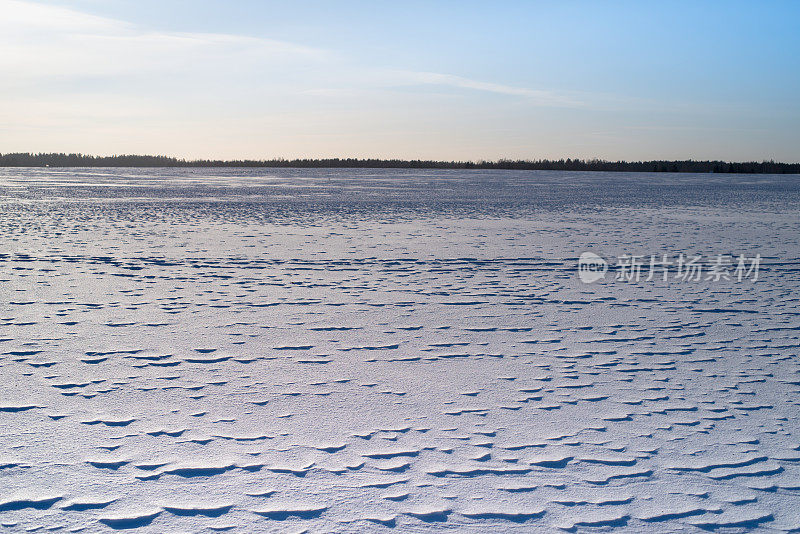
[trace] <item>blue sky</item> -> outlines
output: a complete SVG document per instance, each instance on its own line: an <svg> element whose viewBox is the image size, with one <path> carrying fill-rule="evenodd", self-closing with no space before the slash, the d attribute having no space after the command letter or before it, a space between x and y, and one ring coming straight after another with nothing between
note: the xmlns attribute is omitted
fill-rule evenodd
<svg viewBox="0 0 800 534"><path fill-rule="evenodd" d="M462 159L597 157L609 159L703 159L800 161L800 2L701 2L455 1L401 2L222 0L0 0L0 151L78 151L86 153L156 153L190 157L250 158L339 156Z"/></svg>

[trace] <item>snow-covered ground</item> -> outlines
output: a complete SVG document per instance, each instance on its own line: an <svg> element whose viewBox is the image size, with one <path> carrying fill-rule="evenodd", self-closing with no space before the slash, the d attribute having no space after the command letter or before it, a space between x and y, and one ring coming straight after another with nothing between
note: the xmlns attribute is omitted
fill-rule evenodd
<svg viewBox="0 0 800 534"><path fill-rule="evenodd" d="M0 178L0 524L8 531L103 532L130 527L139 532L495 532L612 531L624 532L785 531L800 528L800 366L797 359L800 334L800 179L796 177L640 174L359 170L2 170ZM577 257L590 250L614 262L621 255L762 255L758 279L615 281L612 274L591 286L578 280Z"/></svg>

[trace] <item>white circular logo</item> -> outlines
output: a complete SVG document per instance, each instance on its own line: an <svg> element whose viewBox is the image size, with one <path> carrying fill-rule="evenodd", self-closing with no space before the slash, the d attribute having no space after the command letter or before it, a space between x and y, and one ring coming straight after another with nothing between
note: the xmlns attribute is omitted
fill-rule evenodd
<svg viewBox="0 0 800 534"><path fill-rule="evenodd" d="M578 262L578 272L580 280L584 283L592 283L604 278L609 266L604 258L592 252L585 252L580 255Z"/></svg>

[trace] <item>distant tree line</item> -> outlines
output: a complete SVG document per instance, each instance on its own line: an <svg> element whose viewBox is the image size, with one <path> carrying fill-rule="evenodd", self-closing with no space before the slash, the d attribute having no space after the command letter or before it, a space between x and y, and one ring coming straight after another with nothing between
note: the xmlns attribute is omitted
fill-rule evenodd
<svg viewBox="0 0 800 534"><path fill-rule="evenodd" d="M308 159L232 160L189 160L163 156L132 155L96 156L80 154L48 153L9 153L0 155L0 167L235 167L312 168L383 168L540 170L641 172L733 173L786 174L800 174L800 163L785 163L770 161L750 162L698 161L693 160L671 161L662 160L646 161L609 161L596 159L522 160L501 159L496 161L450 161L342 158Z"/></svg>

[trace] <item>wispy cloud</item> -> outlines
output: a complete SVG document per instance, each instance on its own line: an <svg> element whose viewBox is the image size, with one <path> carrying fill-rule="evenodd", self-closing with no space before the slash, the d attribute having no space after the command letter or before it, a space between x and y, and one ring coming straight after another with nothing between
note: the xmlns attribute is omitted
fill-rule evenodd
<svg viewBox="0 0 800 534"><path fill-rule="evenodd" d="M23 0L0 0L0 7L3 15L0 19L5 35L12 34L27 33L35 31L48 32L73 32L77 31L104 32L133 28L133 26L122 21L93 15L67 8Z"/></svg>
<svg viewBox="0 0 800 534"><path fill-rule="evenodd" d="M0 65L4 80L16 82L56 77L115 76L123 74L151 75L160 71L229 73L239 68L256 68L267 63L279 65L295 62L324 61L332 57L328 51L283 41L227 34L208 33L152 32L118 20L86 14L72 9L18 0L0 0Z"/></svg>
<svg viewBox="0 0 800 534"><path fill-rule="evenodd" d="M569 106L576 106L583 105L582 102L569 95L546 90L528 88L507 85L471 79L455 75L442 73L430 72L400 71L391 71L392 75L401 83L445 86L510 96L521 97L528 99L540 105Z"/></svg>
<svg viewBox="0 0 800 534"><path fill-rule="evenodd" d="M524 98L537 105L574 106L582 104L572 96L541 89L514 86L467 78L447 73L394 70L354 64L332 51L279 40L218 33L152 32L123 21L87 14L73 9L21 0L0 0L0 69L4 74L0 87L50 79L113 78L124 76L152 77L162 73L171 75L180 74L185 77L186 86L194 86L198 78L208 78L210 72L216 77L227 77L233 87L241 77L251 81L263 73L263 82L275 85L292 78L295 71L303 70L303 79L295 77L297 93L331 97L349 97L359 92L380 90L387 87L428 86L462 89L504 96Z"/></svg>

